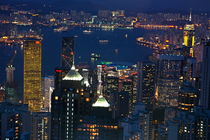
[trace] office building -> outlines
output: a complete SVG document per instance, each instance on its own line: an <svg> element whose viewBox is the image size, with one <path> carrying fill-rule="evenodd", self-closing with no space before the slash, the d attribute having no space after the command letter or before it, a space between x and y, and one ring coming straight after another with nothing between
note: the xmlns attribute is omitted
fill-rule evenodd
<svg viewBox="0 0 210 140"><path fill-rule="evenodd" d="M138 102L135 106L135 108L133 112L132 113L129 118L125 119L120 122L120 125L123 129L123 139L121 140L150 140L155 138L152 136L153 130L152 119L153 115L152 112L147 110L145 105L142 103Z"/></svg>
<svg viewBox="0 0 210 140"><path fill-rule="evenodd" d="M120 129L116 120L112 119L112 110L110 109L110 105L107 101L105 97L102 95L100 95L97 99L92 105L91 109L88 111L92 112L90 113L80 117L82 118L80 119L77 131L77 139L82 140L108 140L106 139L115 140L121 140L122 138L122 129Z"/></svg>
<svg viewBox="0 0 210 140"><path fill-rule="evenodd" d="M180 89L178 97L178 108L184 111L188 111L192 112L194 111L194 107L198 105L199 97L198 98L199 91L194 88L191 84L190 82L184 82Z"/></svg>
<svg viewBox="0 0 210 140"><path fill-rule="evenodd" d="M8 65L6 68L6 77L7 81L6 79L5 90L6 94L5 95L5 99L7 102L16 103L18 102L19 98L17 92L17 85L14 80L14 75L15 67L12 65Z"/></svg>
<svg viewBox="0 0 210 140"><path fill-rule="evenodd" d="M48 112L33 112L31 115L31 131L30 140L51 140L50 135L51 128L50 127L50 121L51 123L50 117L50 113Z"/></svg>
<svg viewBox="0 0 210 140"><path fill-rule="evenodd" d="M139 64L139 83L138 88L139 90L138 101L142 102L146 105L151 105L155 103L155 93L156 73L157 72L156 65L154 63L150 62L143 62Z"/></svg>
<svg viewBox="0 0 210 140"><path fill-rule="evenodd" d="M55 89L52 94L51 103L52 103L51 114L52 112L51 119L51 139L54 140L71 140L75 139L76 125L79 118L76 116L80 113L78 103L78 96L82 94L83 92L82 88L83 82L83 78L76 70L74 65L72 65L72 67L67 74L60 69L56 69Z"/></svg>
<svg viewBox="0 0 210 140"><path fill-rule="evenodd" d="M210 109L210 66L209 68L210 64L210 41L208 41L204 47L203 54L203 59L202 72L201 79L202 77L201 86L202 86L201 89L201 95L200 106L201 104L204 108L209 109Z"/></svg>
<svg viewBox="0 0 210 140"><path fill-rule="evenodd" d="M179 88L181 84L180 77L182 77L182 69L184 57L183 56L171 55L161 55L159 56L158 65L158 69L157 90L158 88L156 95L158 101L158 105L167 107L172 106L178 106L178 96Z"/></svg>
<svg viewBox="0 0 210 140"><path fill-rule="evenodd" d="M190 47L190 56L194 57L195 55L195 51L194 53L195 49L194 51L195 41L195 29L194 24L186 24L184 27L184 33L183 38L184 42L183 45L187 47Z"/></svg>
<svg viewBox="0 0 210 140"><path fill-rule="evenodd" d="M111 98L111 102L113 103L112 107L113 105L114 118L124 118L128 116L129 112L129 100L130 102L129 92L125 92L121 91L122 92L118 92L112 93Z"/></svg>
<svg viewBox="0 0 210 140"><path fill-rule="evenodd" d="M193 24L186 24L184 28L184 46L193 47L194 47L195 43L195 28Z"/></svg>
<svg viewBox="0 0 210 140"><path fill-rule="evenodd" d="M70 70L71 67L73 63L74 51L74 37L63 37L62 40L61 56L61 67L64 69Z"/></svg>
<svg viewBox="0 0 210 140"><path fill-rule="evenodd" d="M32 39L27 39L29 40L25 40L23 45L24 53L24 104L28 104L29 108L30 111L34 112L38 112L41 110L42 106L41 84L41 77L42 53L42 44L40 40Z"/></svg>
<svg viewBox="0 0 210 140"><path fill-rule="evenodd" d="M30 134L30 113L28 109L27 105L19 104L13 104L5 102L1 102L3 103L0 103L0 139L3 140L25 140L29 140Z"/></svg>
<svg viewBox="0 0 210 140"><path fill-rule="evenodd" d="M104 85L104 93L108 95L112 94L113 93L118 91L119 82L119 78L117 77L112 76L108 76L105 78Z"/></svg>
<svg viewBox="0 0 210 140"><path fill-rule="evenodd" d="M43 106L42 110L46 112L51 112L51 96L54 89L54 76L45 76L47 77L43 77L42 80L42 90L43 102Z"/></svg>
<svg viewBox="0 0 210 140"><path fill-rule="evenodd" d="M209 138L209 111L201 109L202 108L196 107L193 113L184 111L179 111L174 119L171 120L166 123L166 130L168 131L165 131L167 135L167 139L174 140L208 140Z"/></svg>

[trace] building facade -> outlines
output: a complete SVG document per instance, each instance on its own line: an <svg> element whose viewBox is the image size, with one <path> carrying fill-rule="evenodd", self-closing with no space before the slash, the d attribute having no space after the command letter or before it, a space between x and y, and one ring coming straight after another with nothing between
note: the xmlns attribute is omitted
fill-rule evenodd
<svg viewBox="0 0 210 140"><path fill-rule="evenodd" d="M29 39L24 41L23 50L24 48L24 104L28 104L29 106L29 110L33 112L38 112L41 110L42 106L41 87L41 73L42 67L41 69L42 61L42 44L40 40L35 40Z"/></svg>

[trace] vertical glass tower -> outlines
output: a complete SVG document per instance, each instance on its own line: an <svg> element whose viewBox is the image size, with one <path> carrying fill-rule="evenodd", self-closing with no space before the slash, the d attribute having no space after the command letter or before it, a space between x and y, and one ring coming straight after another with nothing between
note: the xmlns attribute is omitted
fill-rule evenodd
<svg viewBox="0 0 210 140"><path fill-rule="evenodd" d="M40 111L42 106L41 87L41 69L42 51L41 47L42 45L40 40L30 39L24 41L24 104L28 104L29 108L30 111L34 112L38 112Z"/></svg>
<svg viewBox="0 0 210 140"><path fill-rule="evenodd" d="M73 63L74 51L74 37L63 37L62 40L62 45L61 60L61 65L63 69L65 69L70 70Z"/></svg>

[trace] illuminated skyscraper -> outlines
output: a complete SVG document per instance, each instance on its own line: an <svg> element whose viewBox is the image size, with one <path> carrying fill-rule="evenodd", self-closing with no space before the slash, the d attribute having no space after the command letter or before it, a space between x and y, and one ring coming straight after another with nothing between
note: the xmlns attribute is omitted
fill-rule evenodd
<svg viewBox="0 0 210 140"><path fill-rule="evenodd" d="M186 46L193 47L195 43L195 28L193 24L186 24L184 28L184 45Z"/></svg>
<svg viewBox="0 0 210 140"><path fill-rule="evenodd" d="M42 106L41 87L41 67L42 53L42 49L41 47L42 45L40 40L30 39L24 41L24 104L28 104L29 106L29 110L33 112L38 112L40 111Z"/></svg>
<svg viewBox="0 0 210 140"><path fill-rule="evenodd" d="M192 47L190 49L190 55L193 56L194 56L194 48L193 48L195 44L195 29L194 24L186 24L184 28L184 36L183 41L184 39L184 44L183 45L188 47Z"/></svg>
<svg viewBox="0 0 210 140"><path fill-rule="evenodd" d="M181 84L180 79L182 76L182 67L184 58L183 56L171 55L161 55L159 56L158 69L158 77L157 81L158 91L157 96L158 104L161 106L167 107L172 106L177 106L178 104L177 99L178 101L178 95L180 84Z"/></svg>
<svg viewBox="0 0 210 140"><path fill-rule="evenodd" d="M70 70L71 67L73 63L74 51L74 37L63 37L62 41L62 45L61 64L62 68Z"/></svg>
<svg viewBox="0 0 210 140"><path fill-rule="evenodd" d="M53 91L51 101L52 99L52 111L51 109L52 114L52 118L51 125L52 123L51 130L51 139L54 140L71 140L75 139L76 124L78 119L79 119L77 115L81 112L79 112L79 107L81 107L77 104L79 103L78 99L79 95L83 94L82 90L83 78L76 70L74 65L73 65L70 71L64 76L65 72L61 70L56 70L55 90Z"/></svg>
<svg viewBox="0 0 210 140"><path fill-rule="evenodd" d="M187 111L193 112L194 110L194 106L197 106L198 102L198 95L199 91L194 88L191 84L190 82L184 82L180 89L178 96L178 108L182 110Z"/></svg>
<svg viewBox="0 0 210 140"><path fill-rule="evenodd" d="M156 69L156 65L154 63L148 62L143 62L145 63L141 63L139 67L140 67L139 78L139 95L140 93L139 97L140 101L146 104L146 105L150 105L154 103L155 95L155 83Z"/></svg>
<svg viewBox="0 0 210 140"><path fill-rule="evenodd" d="M54 89L54 77L52 76L48 76L46 77L42 77L42 95L44 99L43 100L43 108L42 110L47 112L51 112L51 96Z"/></svg>

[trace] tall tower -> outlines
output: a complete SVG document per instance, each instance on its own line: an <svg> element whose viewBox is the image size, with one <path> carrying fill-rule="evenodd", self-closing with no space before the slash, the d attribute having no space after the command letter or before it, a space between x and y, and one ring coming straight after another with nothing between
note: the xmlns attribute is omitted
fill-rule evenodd
<svg viewBox="0 0 210 140"><path fill-rule="evenodd" d="M210 42L209 40L205 46L204 45L203 56L203 62L202 73L201 94L201 99L200 103L204 108L209 109L210 109L210 66L209 68L210 64Z"/></svg>
<svg viewBox="0 0 210 140"><path fill-rule="evenodd" d="M184 46L190 47L194 47L195 43L195 29L194 24L186 24L184 28Z"/></svg>
<svg viewBox="0 0 210 140"><path fill-rule="evenodd" d="M9 65L6 67L6 71L7 83L12 84L14 81L14 75L15 67L12 66L14 65Z"/></svg>
<svg viewBox="0 0 210 140"><path fill-rule="evenodd" d="M61 65L63 69L65 69L70 70L73 63L74 51L74 37L63 37L62 40L62 45L61 60Z"/></svg>
<svg viewBox="0 0 210 140"><path fill-rule="evenodd" d="M33 112L38 112L40 111L42 106L41 87L41 69L42 51L42 45L40 40L33 39L29 39L24 41L24 104L28 104L29 106L29 110Z"/></svg>
<svg viewBox="0 0 210 140"><path fill-rule="evenodd" d="M156 74L156 65L154 63L150 62L142 62L144 63L140 63L139 68L140 66L139 79L139 94L140 94L138 99L142 102L146 104L147 105L152 105L154 103L155 97L155 82L156 78L155 80Z"/></svg>
<svg viewBox="0 0 210 140"><path fill-rule="evenodd" d="M180 78L182 77L182 67L184 59L184 57L183 56L175 55L165 55L165 54L159 56L158 65L158 74L157 78L158 93L156 93L156 95L158 102L159 105L165 107L172 107L178 106L178 95L179 89L181 82Z"/></svg>
<svg viewBox="0 0 210 140"><path fill-rule="evenodd" d="M77 115L79 114L78 97L80 95L80 91L84 91L82 89L83 77L76 70L74 65L73 63L72 67L69 72L65 75L65 74L66 73L61 70L56 70L56 74L55 89L52 94L52 99L51 97L52 103L52 107L51 111L52 115L51 114L52 119L51 124L52 124L51 129L51 139L54 140L71 140L76 139L75 137L76 129L76 125L78 117Z"/></svg>

